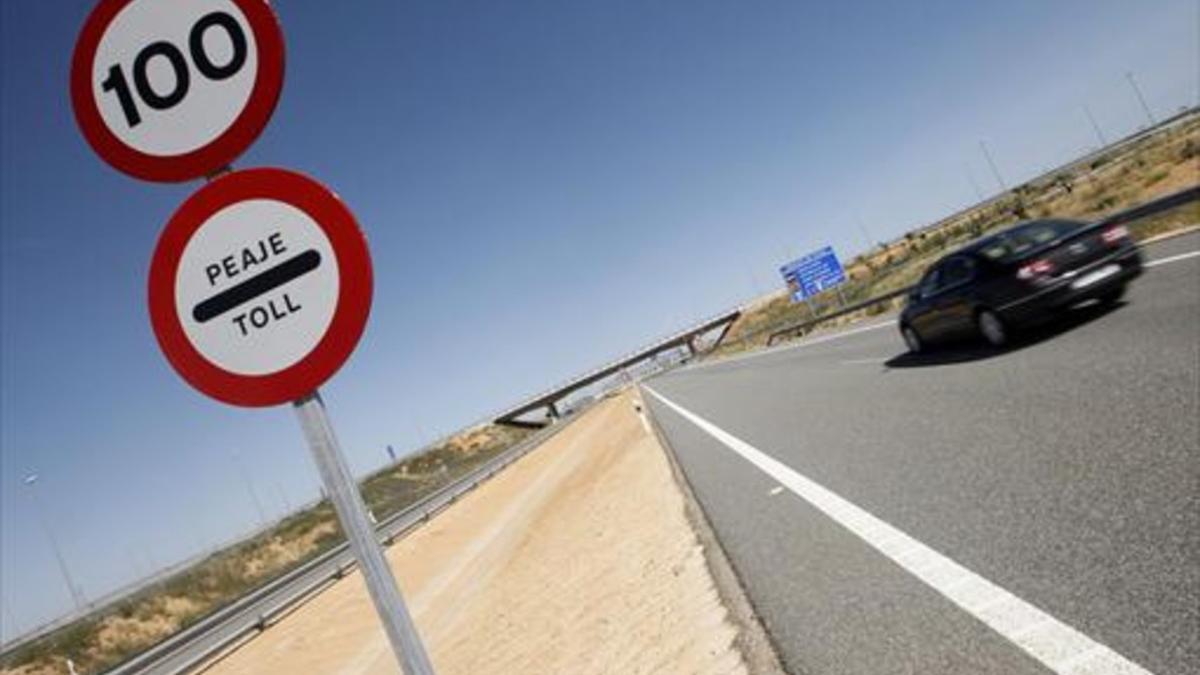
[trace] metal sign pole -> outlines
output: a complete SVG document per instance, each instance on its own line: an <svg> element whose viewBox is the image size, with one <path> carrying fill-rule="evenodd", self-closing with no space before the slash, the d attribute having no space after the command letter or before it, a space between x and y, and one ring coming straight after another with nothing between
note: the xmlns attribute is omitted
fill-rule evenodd
<svg viewBox="0 0 1200 675"><path fill-rule="evenodd" d="M366 508L339 447L319 392L315 392L294 402L295 409L325 486L363 574L369 593L382 622L397 659L406 675L434 675L434 670L414 625L398 586L366 515Z"/></svg>

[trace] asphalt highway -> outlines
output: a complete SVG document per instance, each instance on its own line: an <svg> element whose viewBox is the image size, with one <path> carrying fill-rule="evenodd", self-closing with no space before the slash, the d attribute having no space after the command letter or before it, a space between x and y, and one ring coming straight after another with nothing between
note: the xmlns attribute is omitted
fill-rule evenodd
<svg viewBox="0 0 1200 675"><path fill-rule="evenodd" d="M1182 675L1200 672L1200 254L1200 235L1193 234L1149 245L1145 251L1151 265L1116 309L1082 308L1000 350L965 344L920 357L908 356L894 325L887 320L755 355L675 371L643 383L647 403L790 672L798 674L1127 673Z"/></svg>

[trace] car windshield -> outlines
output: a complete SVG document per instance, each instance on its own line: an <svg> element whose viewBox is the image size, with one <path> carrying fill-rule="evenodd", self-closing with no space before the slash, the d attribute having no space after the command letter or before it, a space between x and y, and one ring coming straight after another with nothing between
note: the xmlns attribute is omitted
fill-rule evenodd
<svg viewBox="0 0 1200 675"><path fill-rule="evenodd" d="M1065 236L1083 227L1083 223L1064 220L1050 220L1033 222L1006 232L983 244L978 252L989 259L1003 262L1017 258L1050 242Z"/></svg>

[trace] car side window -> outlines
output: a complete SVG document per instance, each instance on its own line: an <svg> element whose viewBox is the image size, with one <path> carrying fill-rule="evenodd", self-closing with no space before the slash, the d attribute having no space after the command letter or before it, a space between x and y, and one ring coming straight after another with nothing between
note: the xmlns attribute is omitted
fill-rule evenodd
<svg viewBox="0 0 1200 675"><path fill-rule="evenodd" d="M919 296L923 299L928 298L937 293L940 286L940 280L942 271L940 267L935 267L927 272L921 281L919 287Z"/></svg>
<svg viewBox="0 0 1200 675"><path fill-rule="evenodd" d="M942 278L939 288L946 288L959 285L967 282L974 278L975 272L975 264L973 259L960 256L951 258L942 266Z"/></svg>

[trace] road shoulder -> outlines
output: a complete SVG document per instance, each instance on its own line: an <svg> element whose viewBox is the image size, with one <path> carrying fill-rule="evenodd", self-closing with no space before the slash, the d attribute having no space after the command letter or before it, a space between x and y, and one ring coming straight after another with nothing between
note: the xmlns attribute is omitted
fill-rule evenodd
<svg viewBox="0 0 1200 675"><path fill-rule="evenodd" d="M597 404L524 458L388 550L387 554L410 601L417 622L439 674L494 672L545 673L705 673L734 675L749 672L740 625L710 574L702 541L692 530L666 454L636 416L630 393ZM347 675L395 673L396 665L357 574L352 574L208 670L214 675L305 672Z"/></svg>
<svg viewBox="0 0 1200 675"><path fill-rule="evenodd" d="M650 429L668 462L676 485L684 499L685 514L703 549L710 573L723 602L730 613L730 618L738 627L737 645L750 672L756 675L781 675L786 673L778 657L778 651L769 634L763 626L736 570L731 563L680 465L674 449L653 415L648 412L640 389L635 399L639 414Z"/></svg>

